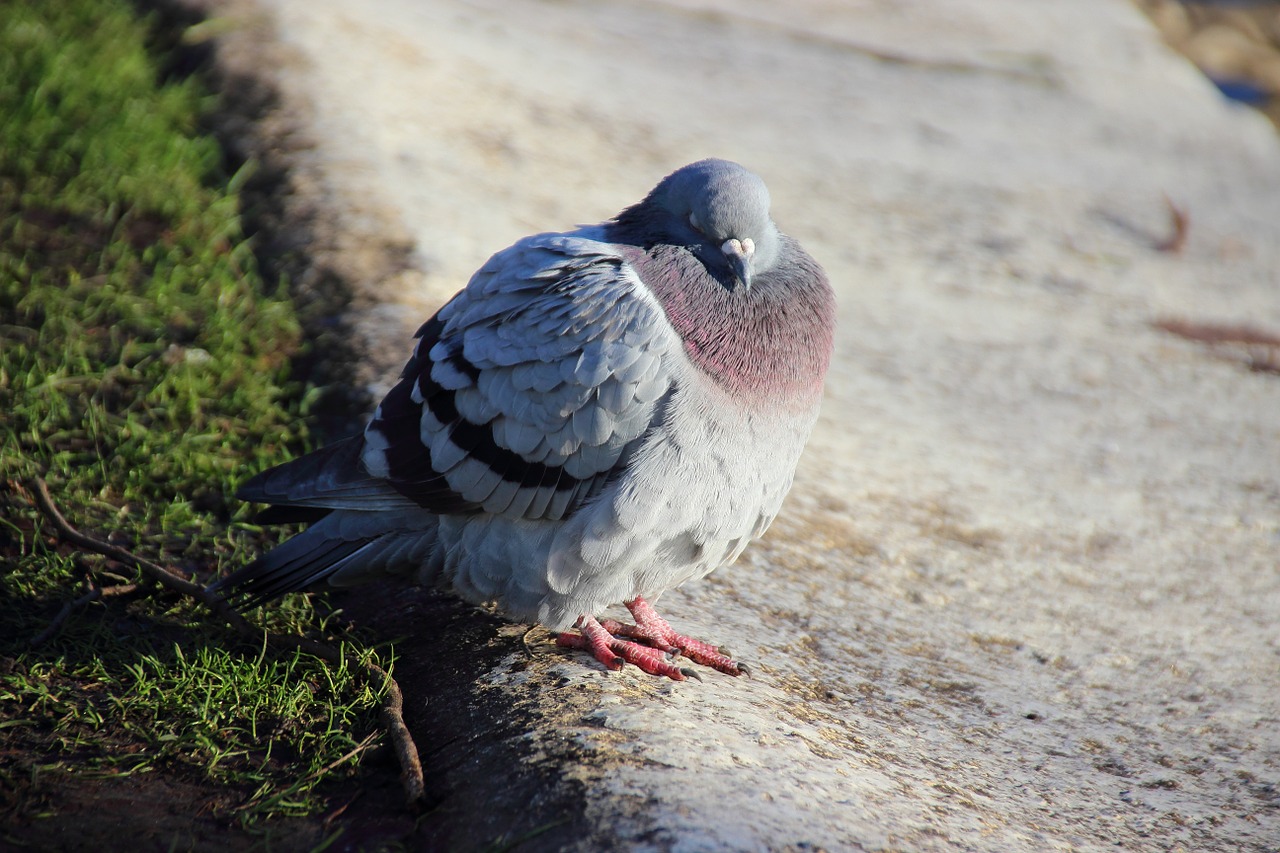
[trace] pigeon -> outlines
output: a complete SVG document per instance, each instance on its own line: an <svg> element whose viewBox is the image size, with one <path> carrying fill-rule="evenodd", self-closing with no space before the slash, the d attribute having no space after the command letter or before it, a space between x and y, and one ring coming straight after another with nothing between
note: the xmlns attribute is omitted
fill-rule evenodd
<svg viewBox="0 0 1280 853"><path fill-rule="evenodd" d="M492 256L417 333L412 357L362 433L254 476L237 493L244 500L271 505L262 521L310 521L307 529L211 587L235 606L249 607L323 581L340 588L398 575L448 586L467 602L490 606L508 620L543 624L563 646L589 650L610 671L630 662L649 674L681 680L696 673L681 658L736 676L748 670L718 646L678 634L651 606L663 592L731 563L770 526L792 484L797 462L816 420L833 345L836 306L822 267L771 220L769 192L761 178L734 162L709 158L681 168L661 180L645 198L602 224L527 237ZM635 624L599 619L600 612L622 602Z"/></svg>

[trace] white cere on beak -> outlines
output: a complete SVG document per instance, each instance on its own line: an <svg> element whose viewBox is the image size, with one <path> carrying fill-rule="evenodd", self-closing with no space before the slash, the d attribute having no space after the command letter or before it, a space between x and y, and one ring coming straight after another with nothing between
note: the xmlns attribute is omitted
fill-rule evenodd
<svg viewBox="0 0 1280 853"><path fill-rule="evenodd" d="M751 258L754 252L754 241L749 238L739 240L735 238L731 238L723 243L720 250L725 254L731 256L739 256L747 259Z"/></svg>

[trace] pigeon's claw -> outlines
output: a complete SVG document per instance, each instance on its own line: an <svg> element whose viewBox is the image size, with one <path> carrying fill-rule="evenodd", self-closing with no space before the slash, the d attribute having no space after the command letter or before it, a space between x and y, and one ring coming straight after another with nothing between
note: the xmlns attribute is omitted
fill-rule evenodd
<svg viewBox="0 0 1280 853"><path fill-rule="evenodd" d="M589 650L610 670L620 669L622 661L633 663L648 673L683 680L687 677L698 677L692 669L676 667L668 657L680 656L730 675L749 675L748 667L735 661L715 645L677 633L643 598L638 597L626 603L637 623L633 625L607 620L600 621L589 615L582 616L576 624L582 635L561 633L556 640L562 646Z"/></svg>
<svg viewBox="0 0 1280 853"><path fill-rule="evenodd" d="M716 645L677 633L655 610L644 598L638 597L626 604L636 621L636 626L623 626L635 632L623 635L645 638L647 642L665 649L678 652L693 661L731 675L741 675L747 671L745 667L734 660Z"/></svg>
<svg viewBox="0 0 1280 853"><path fill-rule="evenodd" d="M562 633L557 636L557 643L562 646L583 649L590 649L596 658L610 670L620 670L624 661L635 665L649 674L668 677L677 681L683 681L692 672L672 664L665 651L660 649L615 637L594 617L584 615L576 623L581 635Z"/></svg>

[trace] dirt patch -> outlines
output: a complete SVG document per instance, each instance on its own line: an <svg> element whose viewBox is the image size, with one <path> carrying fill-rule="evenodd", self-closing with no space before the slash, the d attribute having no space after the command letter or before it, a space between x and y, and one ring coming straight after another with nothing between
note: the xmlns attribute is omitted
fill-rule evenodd
<svg viewBox="0 0 1280 853"><path fill-rule="evenodd" d="M130 849L147 850L242 850L261 842L262 830L249 831L214 815L224 814L251 793L201 782L181 773L158 772L145 775L104 778L61 772L33 773L31 778L4 785L4 795L11 805L3 810L5 828L0 840L18 849L84 851ZM306 849L318 845L331 833L323 819L273 821L268 831L272 840L285 849Z"/></svg>

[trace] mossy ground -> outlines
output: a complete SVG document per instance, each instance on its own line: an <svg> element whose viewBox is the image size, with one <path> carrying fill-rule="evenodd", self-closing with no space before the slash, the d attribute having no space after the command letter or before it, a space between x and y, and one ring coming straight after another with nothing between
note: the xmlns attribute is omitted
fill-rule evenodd
<svg viewBox="0 0 1280 853"><path fill-rule="evenodd" d="M167 785L177 806L212 824L268 835L280 818L318 814L380 738L374 720L376 699L348 667L334 668L304 654L273 655L232 635L196 603L148 588L130 569L60 545L23 485L34 475L45 478L66 516L79 528L203 582L270 546L281 534L258 528L232 491L247 476L307 448L313 442L305 426L316 391L295 375L306 344L285 282L266 280L241 223L239 190L252 164L229 168L216 141L200 131L213 100L198 78L166 79L169 58L156 54L159 24L122 0L13 0L0 8L0 627L0 839L15 844L62 837L71 811L92 809L96 791ZM307 598L296 596L255 616L266 630L322 635L354 657L371 654L334 621L320 620ZM92 584L139 584L139 590L78 607L55 636L32 645L66 604Z"/></svg>

